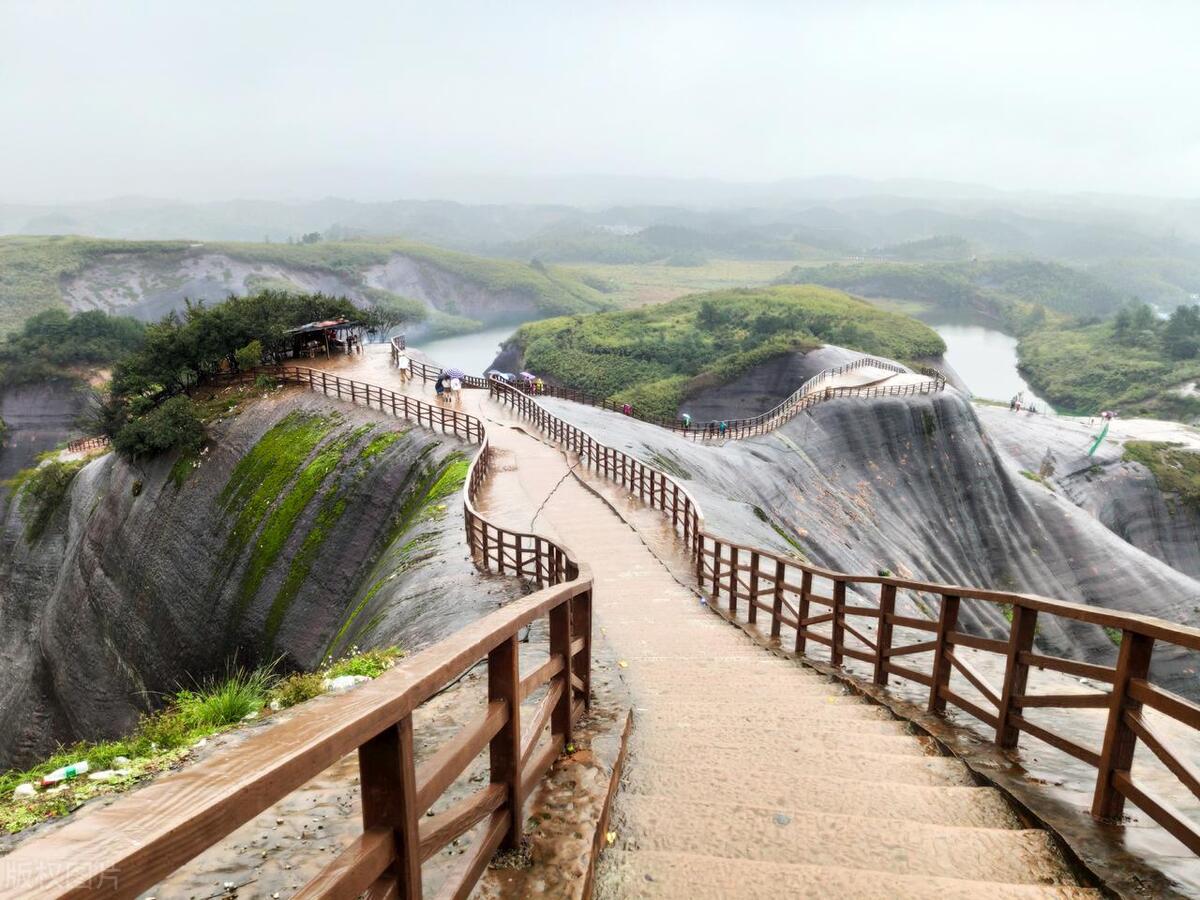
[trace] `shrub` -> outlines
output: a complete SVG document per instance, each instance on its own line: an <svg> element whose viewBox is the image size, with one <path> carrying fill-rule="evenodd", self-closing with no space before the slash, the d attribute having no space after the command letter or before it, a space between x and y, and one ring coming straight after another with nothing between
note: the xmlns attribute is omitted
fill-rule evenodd
<svg viewBox="0 0 1200 900"><path fill-rule="evenodd" d="M205 430L196 406L188 397L178 396L168 400L156 408L122 426L115 436L113 443L117 451L130 458L148 458L175 449L188 453L198 452L204 442Z"/></svg>
<svg viewBox="0 0 1200 900"><path fill-rule="evenodd" d="M27 501L34 505L28 516L26 534L27 540L34 541L41 537L54 515L66 497L73 479L86 463L87 459L67 461L51 459L34 468L21 471L9 482L12 494L21 496L23 505Z"/></svg>
<svg viewBox="0 0 1200 900"><path fill-rule="evenodd" d="M251 341L243 347L235 351L235 361L239 371L248 371L262 364L263 354L262 342L256 339Z"/></svg>
<svg viewBox="0 0 1200 900"><path fill-rule="evenodd" d="M299 672L282 679L272 690L269 697L270 701L277 701L282 708L287 708L316 697L323 693L323 676L319 673L311 673Z"/></svg>

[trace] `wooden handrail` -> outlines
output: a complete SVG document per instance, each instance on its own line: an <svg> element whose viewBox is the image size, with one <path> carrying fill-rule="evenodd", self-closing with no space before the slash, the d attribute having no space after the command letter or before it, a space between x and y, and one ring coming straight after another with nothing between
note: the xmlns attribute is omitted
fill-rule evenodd
<svg viewBox="0 0 1200 900"><path fill-rule="evenodd" d="M697 501L673 478L553 415L526 393L500 381L492 381L491 393L580 457L582 462L668 516L694 560L696 579L717 609L727 604L729 617L738 619L740 600L749 599L746 623L756 623L760 612L768 614L771 635L779 640L784 625L794 630L794 651L811 654L811 642L828 648L828 661L839 666L845 656L871 665L871 681L885 687L893 674L929 687L928 710L941 715L950 703L993 728L996 744L1013 748L1024 731L1098 768L1092 814L1100 819L1119 819L1127 798L1195 853L1200 855L1200 827L1135 783L1130 770L1136 744L1145 729L1137 716L1144 704L1192 731L1200 731L1200 705L1149 681L1152 649L1164 645L1183 651L1200 651L1200 629L1134 613L1099 608L1042 596L877 575L837 572L709 534ZM1115 667L1034 653L1034 637L1041 614L1120 632L1119 656ZM1099 752L1082 746L1020 715L1028 707L1086 708L1102 705L1109 710ZM1106 693L1071 696L1028 693L1029 668L1036 665L1113 685ZM965 633L957 613L964 601L981 601L1012 610L1007 640ZM992 687L953 653L958 645L1004 657L1003 685ZM1157 734L1152 750L1198 799L1193 768ZM928 620L894 614L897 592L903 590L934 602L936 618ZM996 711L984 709L951 688L952 673L958 672ZM878 609L846 605L846 588L878 590ZM932 639L894 647L896 627L934 634ZM879 622L873 644L846 622L859 616ZM934 657L923 670L890 661L906 655L910 661L929 652ZM830 582L832 596L817 596L813 587L815 578ZM808 611L814 602L832 611L815 617Z"/></svg>
<svg viewBox="0 0 1200 900"><path fill-rule="evenodd" d="M68 443L66 448L68 452L81 452L85 450L102 448L110 446L111 442L109 437L105 435L92 436L76 439Z"/></svg>
<svg viewBox="0 0 1200 900"><path fill-rule="evenodd" d="M474 504L488 471L488 446L482 423L474 417L421 402L389 390L300 367L276 366L222 378L233 381L265 374L398 414L482 443L470 466L463 498L468 543L477 562L488 569L534 580L541 590L504 606L351 692L298 709L290 719L247 738L242 744L154 783L108 807L96 809L47 836L30 840L0 860L0 898L51 897L131 897L150 887L352 751L358 751L364 832L299 892L307 897L375 895L421 900L421 864L482 821L486 828L440 891L446 896L467 897L498 847L520 847L527 795L571 739L577 719L591 705L591 572L563 547L541 536L510 531L486 520ZM479 719L465 727L419 767L414 756L412 711L486 658L489 700ZM424 814L486 746L490 757L490 783L432 818ZM521 678L518 640L528 624L549 617L550 661ZM521 700L544 684L549 694L522 729Z"/></svg>

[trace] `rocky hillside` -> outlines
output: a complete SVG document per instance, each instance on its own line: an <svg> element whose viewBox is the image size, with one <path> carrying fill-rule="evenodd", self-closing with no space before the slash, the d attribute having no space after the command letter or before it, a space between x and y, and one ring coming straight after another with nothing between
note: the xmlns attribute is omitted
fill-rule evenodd
<svg viewBox="0 0 1200 900"><path fill-rule="evenodd" d="M560 269L505 260L487 259L402 241L331 241L308 244L275 244L117 241L70 237L0 237L0 333L14 329L26 317L44 309L66 306L72 310L98 309L151 320L183 307L185 299L214 301L264 288L344 295L360 303L417 301L434 314L431 325L443 330L592 310L605 306L602 295Z"/></svg>
<svg viewBox="0 0 1200 900"><path fill-rule="evenodd" d="M881 400L844 399L820 404L769 435L715 446L695 444L629 418L560 401L544 400L559 414L681 478L705 511L710 532L799 556L819 565L844 571L873 573L882 569L922 579L1036 593L1067 600L1144 613L1191 625L1200 622L1200 583L1127 542L1064 496L1020 472L1023 467L1001 450L968 401L955 391L928 397ZM1050 619L1039 626L1039 645L1078 658L1113 658L1116 648L1102 630L1091 626L1065 627ZM1164 679L1194 694L1193 663L1164 649L1154 657ZM964 613L1001 636L1007 629L1000 608L979 604ZM923 614L912 600L910 614Z"/></svg>
<svg viewBox="0 0 1200 900"><path fill-rule="evenodd" d="M180 465L169 456L145 465L128 464L110 453L83 465L61 495L43 499L26 492L0 503L0 719L0 769L44 755L57 744L125 733L159 696L237 663L251 667L279 660L280 668L314 667L326 656L352 646L399 645L412 650L444 636L511 595L515 585L505 580L480 581L463 548L460 490L471 447L375 412L338 404L293 388L254 401L243 412L210 427L211 443L198 465Z"/></svg>

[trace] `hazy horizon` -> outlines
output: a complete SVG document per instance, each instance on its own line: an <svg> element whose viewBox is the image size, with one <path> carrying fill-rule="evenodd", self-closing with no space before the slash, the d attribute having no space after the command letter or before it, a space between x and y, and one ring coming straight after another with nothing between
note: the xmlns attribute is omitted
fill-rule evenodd
<svg viewBox="0 0 1200 900"><path fill-rule="evenodd" d="M502 9L462 2L429 6L364 0L336 8L304 2L210 3L201 8L166 5L0 0L0 114L7 130L0 147L0 203L68 204L131 196L195 202L246 199L301 202L330 196L362 201L445 198L468 202L501 202L525 185L541 185L529 202L551 202L573 182L642 179L759 187L796 179L924 180L1019 193L1106 194L1167 198L1200 197L1200 121L1189 96L1200 75L1200 57L1189 44L1200 29L1200 6L1171 2L1135 6L1129 3L983 4L850 2L831 10L820 4L615 3L583 10L533 2Z"/></svg>

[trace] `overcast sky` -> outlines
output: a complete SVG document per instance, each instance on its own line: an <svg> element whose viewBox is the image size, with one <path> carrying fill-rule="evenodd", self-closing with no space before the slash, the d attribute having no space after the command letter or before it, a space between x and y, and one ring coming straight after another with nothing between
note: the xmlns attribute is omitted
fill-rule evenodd
<svg viewBox="0 0 1200 900"><path fill-rule="evenodd" d="M237 0L232 2L0 0L0 202L73 201L132 194L189 199L351 197L368 201L420 195L426 176L615 174L757 181L836 174L873 178L918 177L1057 191L1085 190L1200 196L1200 2L1000 2L650 2L399 2L395 0Z"/></svg>

